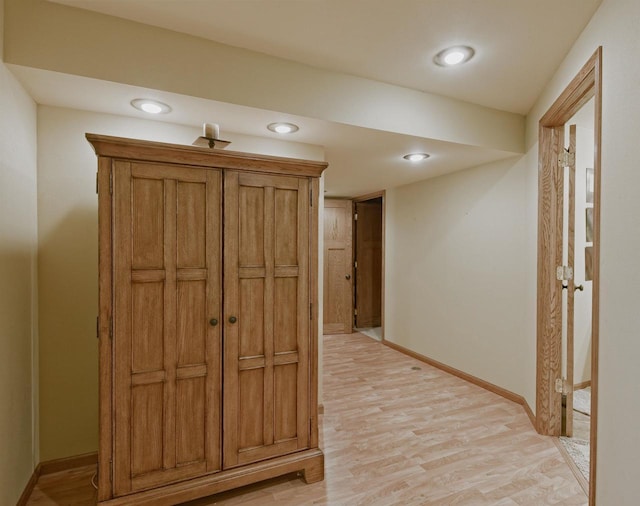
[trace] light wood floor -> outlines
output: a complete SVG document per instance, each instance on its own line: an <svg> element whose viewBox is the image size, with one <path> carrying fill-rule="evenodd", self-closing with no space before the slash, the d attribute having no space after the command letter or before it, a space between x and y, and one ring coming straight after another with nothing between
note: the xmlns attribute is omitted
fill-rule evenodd
<svg viewBox="0 0 640 506"><path fill-rule="evenodd" d="M573 436L571 437L588 441L590 440L590 416L580 412L574 410L573 415Z"/></svg>
<svg viewBox="0 0 640 506"><path fill-rule="evenodd" d="M536 434L521 406L404 355L360 334L324 336L324 408L321 429L326 460L326 477L323 482L307 485L292 475L189 503L182 506L238 505L381 505L474 505L585 505L587 498L552 440ZM29 504L80 506L95 504L89 479L95 470L90 467L71 472L42 476Z"/></svg>

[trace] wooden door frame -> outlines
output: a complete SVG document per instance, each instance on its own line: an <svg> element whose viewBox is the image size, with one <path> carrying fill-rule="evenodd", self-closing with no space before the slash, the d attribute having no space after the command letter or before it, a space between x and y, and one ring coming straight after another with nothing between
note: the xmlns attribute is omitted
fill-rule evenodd
<svg viewBox="0 0 640 506"><path fill-rule="evenodd" d="M386 190L383 190L367 194L352 199L355 214L355 204L361 202L377 198L381 198L382 202L382 217L381 224L382 228L381 263L381 333L381 341L385 342L385 264L386 210ZM356 307L355 292L355 284L354 282L353 301L352 307ZM356 226L353 227L353 244L355 245L355 240ZM354 248L353 255L355 260L355 247Z"/></svg>
<svg viewBox="0 0 640 506"><path fill-rule="evenodd" d="M536 429L541 434L559 436L561 428L561 394L554 391L555 380L561 376L562 308L562 282L556 280L556 267L562 264L562 207L563 181L558 158L564 147L564 124L593 97L595 103L594 132L594 209L593 224L594 230L593 253L591 382L592 388L590 441L591 445L589 502L591 506L595 505L597 430L599 314L600 202L601 166L602 78L602 47L599 47L540 120L539 125L538 208L537 336L536 403Z"/></svg>

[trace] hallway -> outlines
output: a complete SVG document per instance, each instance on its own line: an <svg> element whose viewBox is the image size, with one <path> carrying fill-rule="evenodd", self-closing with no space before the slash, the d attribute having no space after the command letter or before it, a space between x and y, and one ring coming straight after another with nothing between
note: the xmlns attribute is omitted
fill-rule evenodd
<svg viewBox="0 0 640 506"><path fill-rule="evenodd" d="M325 481L307 486L301 480L290 476L184 504L189 506L232 505L304 505L316 504L339 505L524 505L587 505L587 498L551 439L537 435L522 407L498 396L393 350L367 337L357 334L324 336L324 414L321 418L326 470ZM56 475L43 476L29 505L85 504L93 468L87 468L83 479L84 501L76 503L66 502L69 498L69 487L56 499L55 490L46 490L46 481L55 481Z"/></svg>

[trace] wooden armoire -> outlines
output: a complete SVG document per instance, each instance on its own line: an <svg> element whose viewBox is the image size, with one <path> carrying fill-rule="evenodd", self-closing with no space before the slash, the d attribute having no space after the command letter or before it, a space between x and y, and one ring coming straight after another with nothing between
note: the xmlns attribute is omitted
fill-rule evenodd
<svg viewBox="0 0 640 506"><path fill-rule="evenodd" d="M318 187L325 163L86 134L98 157L99 233L99 445L98 502L102 505L171 505L291 472L301 472L308 483L324 479L324 456L318 447L317 402L317 286Z"/></svg>

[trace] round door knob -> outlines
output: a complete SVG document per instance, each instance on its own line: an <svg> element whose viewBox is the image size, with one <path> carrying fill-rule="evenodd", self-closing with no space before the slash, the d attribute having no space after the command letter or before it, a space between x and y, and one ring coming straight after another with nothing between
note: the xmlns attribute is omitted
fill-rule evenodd
<svg viewBox="0 0 640 506"><path fill-rule="evenodd" d="M218 324L218 320L216 318L212 318L209 322L211 326L216 326Z"/></svg>
<svg viewBox="0 0 640 506"><path fill-rule="evenodd" d="M229 319L229 322L233 324L237 322L237 318L235 316L231 316Z"/></svg>
<svg viewBox="0 0 640 506"><path fill-rule="evenodd" d="M345 277L345 279L349 280L351 279L351 275L347 274Z"/></svg>

